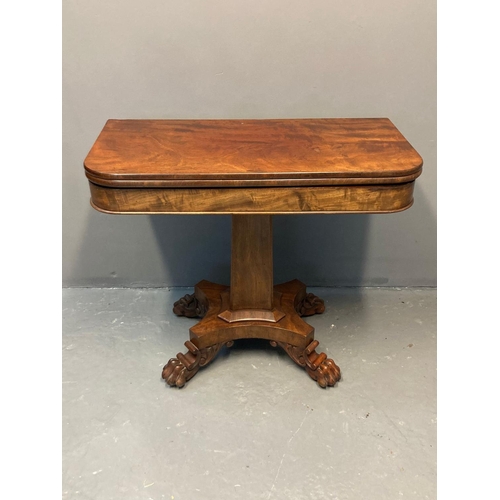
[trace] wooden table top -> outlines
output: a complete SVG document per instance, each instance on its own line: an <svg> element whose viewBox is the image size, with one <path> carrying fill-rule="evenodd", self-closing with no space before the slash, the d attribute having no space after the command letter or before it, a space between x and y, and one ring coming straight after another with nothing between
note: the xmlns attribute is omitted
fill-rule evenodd
<svg viewBox="0 0 500 500"><path fill-rule="evenodd" d="M410 182L421 174L422 159L388 118L339 118L333 119L218 120L108 120L84 162L87 177L94 184L111 187L179 187L190 188L205 187L346 185L387 184Z"/></svg>

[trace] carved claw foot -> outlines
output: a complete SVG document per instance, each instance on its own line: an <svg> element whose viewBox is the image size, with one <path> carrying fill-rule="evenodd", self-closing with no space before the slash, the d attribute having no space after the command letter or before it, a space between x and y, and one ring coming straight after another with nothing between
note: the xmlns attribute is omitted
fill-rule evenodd
<svg viewBox="0 0 500 500"><path fill-rule="evenodd" d="M295 362L300 366L305 368L310 377L317 382L320 387L325 388L328 386L334 386L336 382L340 379L341 373L339 368L332 359L328 358L325 353L318 354L315 350L320 343L314 339L306 348L301 348L282 342L272 341L270 342L273 347L280 345Z"/></svg>
<svg viewBox="0 0 500 500"><path fill-rule="evenodd" d="M307 293L305 297L296 305L296 309L297 313L301 316L310 316L316 314L320 314L324 312L325 308L324 301L320 298L311 293Z"/></svg>
<svg viewBox="0 0 500 500"><path fill-rule="evenodd" d="M176 357L170 359L168 363L164 366L162 373L162 377L169 386L175 386L180 388L196 374L201 367L205 366L213 360L223 345L230 347L233 345L233 341L213 345L199 350L191 341L186 341L185 345L188 350L187 354L178 353Z"/></svg>
<svg viewBox="0 0 500 500"><path fill-rule="evenodd" d="M186 294L186 295L174 303L173 311L175 315L181 316L185 316L190 318L199 317L201 318L204 317L208 309L208 305L198 300L195 296L195 294Z"/></svg>

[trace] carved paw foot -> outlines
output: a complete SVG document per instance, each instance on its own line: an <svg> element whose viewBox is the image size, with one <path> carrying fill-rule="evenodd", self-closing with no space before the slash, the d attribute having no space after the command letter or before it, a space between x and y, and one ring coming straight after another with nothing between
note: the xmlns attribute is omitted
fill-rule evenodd
<svg viewBox="0 0 500 500"><path fill-rule="evenodd" d="M200 301L196 298L195 294L186 294L186 295L174 303L173 311L176 315L181 316L185 316L190 318L199 317L201 318L205 316L208 308L208 305Z"/></svg>
<svg viewBox="0 0 500 500"><path fill-rule="evenodd" d="M325 308L324 301L320 298L311 293L309 293L297 304L296 309L297 313L301 316L310 316L316 314L320 314L324 312Z"/></svg>
<svg viewBox="0 0 500 500"><path fill-rule="evenodd" d="M192 342L188 341L184 343L188 351L186 354L178 353L176 357L170 359L168 363L164 366L162 373L162 377L169 386L175 386L179 388L183 387L187 381L191 379L198 371L201 367L205 366L213 360L224 343L213 345L199 350ZM231 341L224 344L230 348L234 343Z"/></svg>
<svg viewBox="0 0 500 500"><path fill-rule="evenodd" d="M340 368L335 363L332 359L328 358L325 353L318 354L315 349L319 346L319 342L314 340L305 348L301 348L282 342L270 341L271 345L275 348L278 344L284 349L291 358L294 361L300 366L304 368L311 378L317 382L320 387L325 388L328 386L334 386L341 376Z"/></svg>
<svg viewBox="0 0 500 500"><path fill-rule="evenodd" d="M320 363L318 367L314 370L309 367L309 366L305 368L310 377L317 382L320 387L325 388L328 386L334 386L340 379L341 375L340 368L336 364L331 358L327 358L322 362Z"/></svg>

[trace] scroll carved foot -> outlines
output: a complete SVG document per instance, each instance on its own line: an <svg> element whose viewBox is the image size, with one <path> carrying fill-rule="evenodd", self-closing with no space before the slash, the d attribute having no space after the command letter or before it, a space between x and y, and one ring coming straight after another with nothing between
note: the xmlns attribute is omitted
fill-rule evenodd
<svg viewBox="0 0 500 500"><path fill-rule="evenodd" d="M334 386L336 382L340 379L341 373L339 368L332 359L328 358L325 353L318 354L315 350L320 343L314 339L306 348L301 348L282 342L272 341L270 342L273 347L280 345L287 353L299 366L304 367L311 378L317 382L320 387L325 388L328 386Z"/></svg>
<svg viewBox="0 0 500 500"><path fill-rule="evenodd" d="M185 316L190 318L199 317L201 318L204 317L208 309L208 304L198 300L194 294L186 294L186 295L174 303L173 312L178 316Z"/></svg>
<svg viewBox="0 0 500 500"><path fill-rule="evenodd" d="M299 316L310 316L315 314L319 314L324 313L325 309L324 301L320 298L309 292L296 306L296 310Z"/></svg>
<svg viewBox="0 0 500 500"><path fill-rule="evenodd" d="M213 360L223 345L230 347L233 345L233 341L213 345L199 350L190 340L184 343L188 350L187 354L178 353L176 357L170 359L168 363L164 366L162 373L162 377L169 386L175 386L179 388L183 387L187 381L191 379L198 371L201 367L205 366Z"/></svg>

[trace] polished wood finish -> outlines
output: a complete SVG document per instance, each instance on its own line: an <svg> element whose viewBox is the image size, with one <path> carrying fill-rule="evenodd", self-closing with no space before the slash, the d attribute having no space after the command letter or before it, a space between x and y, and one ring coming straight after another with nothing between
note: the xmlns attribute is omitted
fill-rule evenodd
<svg viewBox="0 0 500 500"><path fill-rule="evenodd" d="M304 368L310 377L317 382L320 387L325 388L328 386L333 386L340 380L341 374L340 369L332 359L328 358L325 353L318 354L315 350L319 344L318 341L314 340L304 348L299 348L290 344L274 341L270 342L273 347L280 345L291 358L294 361L300 366Z"/></svg>
<svg viewBox="0 0 500 500"><path fill-rule="evenodd" d="M414 173L409 175L389 177L367 178L351 178L347 177L337 178L320 177L284 178L272 179L264 178L256 178L229 180L205 179L196 180L196 188L243 187L276 187L321 186L356 185L380 185L413 182L421 173L420 169ZM193 187L193 181L184 179L175 180L157 180L111 179L101 178L90 173L86 172L87 179L92 183L107 187L124 188L185 188L189 189Z"/></svg>
<svg viewBox="0 0 500 500"><path fill-rule="evenodd" d="M414 181L421 173L422 159L392 123L386 118L352 119L253 120L108 120L84 162L86 174L89 180L93 207L105 213L146 214L204 213L211 214L360 213L389 213L407 209L412 205Z"/></svg>
<svg viewBox="0 0 500 500"><path fill-rule="evenodd" d="M248 120L109 120L83 163L90 186L92 206L101 212L115 214L233 214L231 285L226 286L203 281L196 285L194 294L186 295L174 304L174 314L203 319L190 328L190 340L186 342L187 352L178 354L165 365L161 376L169 386L181 387L214 358L223 346L231 346L235 340L246 338L265 338L275 347L279 346L322 387L333 386L340 378L340 369L326 354L316 352L318 342L314 338L314 329L300 318L324 312L324 302L312 294L307 294L305 285L297 280L273 287L272 242L272 214L323 213L389 213L405 210L412 205L415 179L421 174L422 159L392 123L387 118L345 119Z"/></svg>
<svg viewBox="0 0 500 500"><path fill-rule="evenodd" d="M305 285L295 280L285 284L281 284L274 287L275 291L280 293L280 302L277 307L286 315L280 321L275 323L258 320L241 321L230 323L220 318L219 314L222 309L222 294L229 291L229 287L206 281L202 281L195 286L195 295L198 301L209 305L207 312L201 321L190 328L190 339L199 349L212 345L242 338L260 338L270 340L277 340L303 347L313 339L314 329L300 318L295 309L295 304L301 300L305 294Z"/></svg>
<svg viewBox="0 0 500 500"><path fill-rule="evenodd" d="M279 308L281 296L273 291L273 254L272 231L272 215L232 215L231 285L229 291L221 294L222 306L218 317L230 323L241 321L264 321L276 323L282 319L285 315Z"/></svg>
<svg viewBox="0 0 500 500"><path fill-rule="evenodd" d="M312 301L311 294L306 294L306 286L298 280L274 286L275 297L280 301L275 305L286 314L280 321L275 323L258 320L243 321L228 323L219 317L219 312L223 307L221 298L223 294L228 292L228 287L204 281L196 285L194 294L198 303L202 305L202 310L206 312L202 320L190 329L190 341L185 344L188 348L188 354L179 354L165 365L162 376L170 386L181 387L196 374L200 366L204 366L214 359L215 355L223 345L231 346L235 340L246 338L259 338L269 340L274 347L281 346L285 351L299 366L303 367L312 379L321 387L333 386L340 378L340 370L333 360L328 358L325 353L317 353L318 341L314 341L314 329L300 318L302 308L305 300ZM309 316L315 309L318 313L323 312L324 308L307 309Z"/></svg>
<svg viewBox="0 0 500 500"><path fill-rule="evenodd" d="M198 371L201 367L205 366L213 360L223 345L224 344L218 344L201 349L198 349L191 341L186 341L185 345L189 351L185 354L179 352L176 357L170 359L168 363L164 366L162 373L162 377L168 385L182 388L188 380L190 380ZM234 342L229 342L225 343L228 347L232 346Z"/></svg>
<svg viewBox="0 0 500 500"><path fill-rule="evenodd" d="M412 176L421 172L422 159L388 118L343 118L337 119L218 120L109 120L105 126L84 162L86 172L97 185L107 181L132 181L137 186L144 181L156 181L155 187L173 187L176 181L189 181L188 187L198 187L199 181L210 181L221 187L226 181L230 187L244 181L270 179L298 180L295 185L302 185L303 178L339 179L343 178L358 179L361 184L378 183L377 179Z"/></svg>
<svg viewBox="0 0 500 500"><path fill-rule="evenodd" d="M231 310L258 309L272 309L273 303L273 277L272 216L268 215L253 216L249 215L236 215L232 217L231 276L231 282L229 306Z"/></svg>
<svg viewBox="0 0 500 500"><path fill-rule="evenodd" d="M173 312L178 316L183 316L191 318L199 317L201 318L205 316L208 306L207 304L198 301L194 293L192 294L186 294L180 299L174 303Z"/></svg>
<svg viewBox="0 0 500 500"><path fill-rule="evenodd" d="M388 213L401 211L410 207L413 202L414 182L401 184L340 186L261 188L154 189L108 188L90 183L93 208L105 213L128 214L261 214L314 213Z"/></svg>
<svg viewBox="0 0 500 500"><path fill-rule="evenodd" d="M325 310L324 300L311 293L308 293L296 306L296 311L301 317L306 316L310 316L316 314L322 314Z"/></svg>
<svg viewBox="0 0 500 500"><path fill-rule="evenodd" d="M281 301L281 295L277 292L273 292L273 302L270 309L266 309L246 308L240 309L230 306L230 290L221 293L221 311L218 315L218 317L229 323L241 321L265 321L275 323L281 320L285 315L279 308Z"/></svg>

